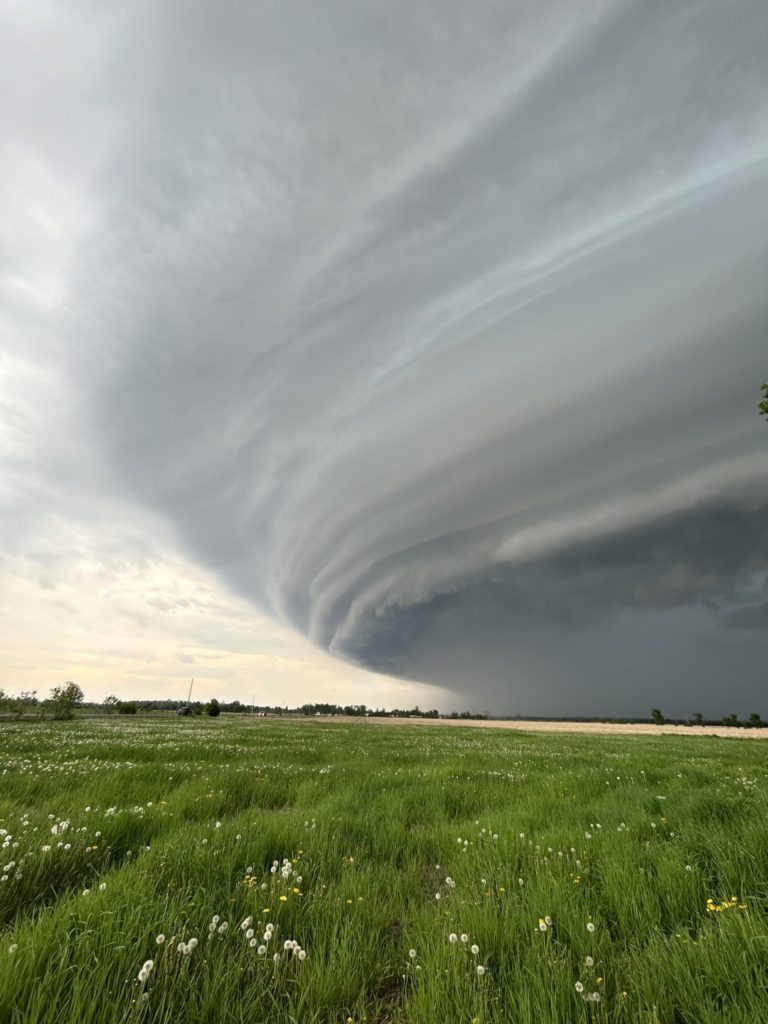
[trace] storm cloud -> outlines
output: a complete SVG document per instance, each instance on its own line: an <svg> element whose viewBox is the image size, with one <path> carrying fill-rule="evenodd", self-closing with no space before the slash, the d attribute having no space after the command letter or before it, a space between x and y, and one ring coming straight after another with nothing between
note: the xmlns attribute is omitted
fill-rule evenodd
<svg viewBox="0 0 768 1024"><path fill-rule="evenodd" d="M51 17L51 41L17 9L12 61L28 60L32 40L47 109L9 82L36 119L23 144L51 169L77 218L50 355L78 396L73 417L110 472L110 488L164 516L191 556L241 595L339 657L390 674L457 690L472 705L515 714L638 714L658 703L671 713L768 711L764 696L768 638L768 430L755 414L758 386L768 373L768 13L764 0L549 0L545 2L185 3L75 4Z"/></svg>

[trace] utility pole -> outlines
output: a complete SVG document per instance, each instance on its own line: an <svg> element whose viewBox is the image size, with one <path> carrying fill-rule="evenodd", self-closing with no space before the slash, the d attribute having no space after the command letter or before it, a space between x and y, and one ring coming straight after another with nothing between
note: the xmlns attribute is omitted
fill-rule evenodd
<svg viewBox="0 0 768 1024"><path fill-rule="evenodd" d="M192 678L189 689L188 696L187 705L189 705L190 704L193 685L194 683L194 678Z"/></svg>

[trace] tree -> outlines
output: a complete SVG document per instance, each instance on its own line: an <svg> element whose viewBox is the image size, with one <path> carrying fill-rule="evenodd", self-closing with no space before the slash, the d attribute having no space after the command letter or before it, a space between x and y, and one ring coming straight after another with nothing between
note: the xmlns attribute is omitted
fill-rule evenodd
<svg viewBox="0 0 768 1024"><path fill-rule="evenodd" d="M762 728L765 724L761 718L760 714L756 713L753 713L749 715L746 725L751 728Z"/></svg>
<svg viewBox="0 0 768 1024"><path fill-rule="evenodd" d="M108 712L113 712L119 708L121 701L114 695L108 695L103 702L104 709Z"/></svg>
<svg viewBox="0 0 768 1024"><path fill-rule="evenodd" d="M698 711L693 713L692 718L692 723L695 725L703 725L704 721L703 714Z"/></svg>
<svg viewBox="0 0 768 1024"><path fill-rule="evenodd" d="M8 694L6 694L4 690L0 689L0 712L17 712L19 707L17 700Z"/></svg>
<svg viewBox="0 0 768 1024"><path fill-rule="evenodd" d="M118 702L118 714L123 715L133 715L137 714L137 705L133 702Z"/></svg>
<svg viewBox="0 0 768 1024"><path fill-rule="evenodd" d="M218 700L215 698L213 698L206 707L206 712L209 717L219 717L221 709Z"/></svg>
<svg viewBox="0 0 768 1024"><path fill-rule="evenodd" d="M760 415L768 418L768 383L764 383L762 386L763 399L758 403L758 407Z"/></svg>
<svg viewBox="0 0 768 1024"><path fill-rule="evenodd" d="M725 716L721 719L721 723L723 726L738 727L740 723L737 714L732 714Z"/></svg>
<svg viewBox="0 0 768 1024"><path fill-rule="evenodd" d="M662 725L665 723L665 719L660 709L654 708L651 713L652 720L654 724L658 725Z"/></svg>
<svg viewBox="0 0 768 1024"><path fill-rule="evenodd" d="M53 709L53 718L61 720L67 720L72 718L74 709L82 704L84 699L83 692L79 686L73 682L69 681L62 686L52 687L48 705Z"/></svg>

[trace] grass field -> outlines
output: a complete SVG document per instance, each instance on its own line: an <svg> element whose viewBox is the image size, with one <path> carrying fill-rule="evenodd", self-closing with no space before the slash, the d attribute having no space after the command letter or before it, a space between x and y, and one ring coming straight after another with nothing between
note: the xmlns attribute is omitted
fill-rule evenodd
<svg viewBox="0 0 768 1024"><path fill-rule="evenodd" d="M0 1023L110 1024L114 1022L364 1022L660 1022L678 1024L768 1021L768 818L766 746L720 739L542 735L497 731L231 720L115 721L3 725L0 734Z"/></svg>

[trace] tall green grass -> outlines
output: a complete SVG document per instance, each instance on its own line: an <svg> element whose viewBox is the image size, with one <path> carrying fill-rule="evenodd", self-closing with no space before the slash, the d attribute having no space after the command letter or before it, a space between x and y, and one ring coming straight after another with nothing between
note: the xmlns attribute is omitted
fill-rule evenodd
<svg viewBox="0 0 768 1024"><path fill-rule="evenodd" d="M303 1024L326 1022L638 1022L677 1024L768 1021L768 811L764 744L712 739L580 737L477 730L217 719L17 724L0 729L0 1024L104 1024L191 1021ZM143 981L138 976L147 959L155 962ZM298 942L307 959L283 947Z"/></svg>

